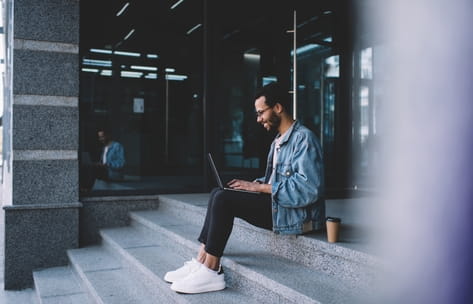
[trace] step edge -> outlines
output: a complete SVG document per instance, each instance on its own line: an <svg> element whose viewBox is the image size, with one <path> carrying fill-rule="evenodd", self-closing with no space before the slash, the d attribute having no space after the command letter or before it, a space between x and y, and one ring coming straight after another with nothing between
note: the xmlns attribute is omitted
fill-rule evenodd
<svg viewBox="0 0 473 304"><path fill-rule="evenodd" d="M74 272L80 280L89 298L94 302L98 304L105 304L105 303L101 297L96 289L95 289L82 268L78 262L77 262L73 252L81 249L69 249L71 250L67 250L67 255L70 262L71 267Z"/></svg>

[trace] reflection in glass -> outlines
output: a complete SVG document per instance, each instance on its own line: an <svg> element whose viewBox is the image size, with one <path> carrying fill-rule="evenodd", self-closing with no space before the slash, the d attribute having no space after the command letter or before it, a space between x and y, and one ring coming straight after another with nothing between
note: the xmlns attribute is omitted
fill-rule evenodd
<svg viewBox="0 0 473 304"><path fill-rule="evenodd" d="M374 50L370 47L366 48L361 51L361 66L360 64L361 70L361 78L364 79L372 79L373 77L372 55L372 50Z"/></svg>
<svg viewBox="0 0 473 304"><path fill-rule="evenodd" d="M331 56L325 59L325 63L326 67L325 72L325 77L337 77L337 79L340 75L339 56L340 55L333 55L335 56Z"/></svg>
<svg viewBox="0 0 473 304"><path fill-rule="evenodd" d="M128 6L110 1L99 2L87 0L81 1L80 74L80 157L98 161L104 152L97 140L97 128L110 129L112 138L123 145L126 155L122 181L98 180L91 191L92 195L117 191L134 193L199 192L203 190L203 171L202 76L202 1L186 1L171 9L167 3L161 1L139 2L129 2Z"/></svg>
<svg viewBox="0 0 473 304"><path fill-rule="evenodd" d="M369 95L369 88L365 86L361 86L360 89L360 98L359 96L360 104L360 112L361 116L360 123L360 128L361 144L365 144L366 140L370 134L370 118Z"/></svg>
<svg viewBox="0 0 473 304"><path fill-rule="evenodd" d="M383 97L382 80L379 76L383 73L377 73L377 78L373 79L374 69L380 70L382 62L378 61L376 66L373 65L374 51L377 51L377 57L381 59L379 51L383 49L377 46L375 47L366 47L358 51L359 80L357 81L358 87L354 89L358 91L355 106L355 113L358 113L358 117L355 117L355 125L354 144L356 148L356 153L354 156L354 167L357 171L357 175L355 183L360 187L365 188L369 188L373 181L370 180L377 169L379 154L379 135L376 126L378 109Z"/></svg>

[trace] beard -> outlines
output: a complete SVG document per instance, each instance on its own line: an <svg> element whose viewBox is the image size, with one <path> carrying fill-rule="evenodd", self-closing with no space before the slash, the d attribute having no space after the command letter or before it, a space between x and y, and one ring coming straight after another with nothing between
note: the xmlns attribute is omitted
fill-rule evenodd
<svg viewBox="0 0 473 304"><path fill-rule="evenodd" d="M281 118L273 112L271 112L271 116L269 118L267 122L268 127L269 127L268 131L276 131L279 127L281 123Z"/></svg>

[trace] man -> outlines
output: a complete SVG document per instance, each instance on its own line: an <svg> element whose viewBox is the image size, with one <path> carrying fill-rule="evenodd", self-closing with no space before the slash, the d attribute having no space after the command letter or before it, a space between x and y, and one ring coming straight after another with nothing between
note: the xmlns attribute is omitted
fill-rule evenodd
<svg viewBox="0 0 473 304"><path fill-rule="evenodd" d="M97 165L100 173L97 177L101 179L108 180L121 180L123 177L123 173L122 171L125 164L125 158L123 146L118 142L112 140L109 134L106 130L102 129L97 132L99 141L103 145L102 156L100 161Z"/></svg>
<svg viewBox="0 0 473 304"><path fill-rule="evenodd" d="M198 239L202 244L196 258L187 262L179 269L166 273L164 279L172 284L171 289L183 293L197 293L221 290L225 288L224 275L220 265L220 260L233 226L234 217L239 217L256 226L266 229L272 229L275 233L288 234L300 234L323 227L325 216L325 203L323 197L323 172L322 151L314 134L291 117L288 95L278 87L277 83L272 83L260 89L255 98L255 106L257 121L267 130L277 130L278 134L272 144L269 152L265 177L257 179L253 182L235 179L228 183L229 187L236 189L256 191L260 194L247 193L217 189L211 192L205 220L201 233Z"/></svg>
<svg viewBox="0 0 473 304"><path fill-rule="evenodd" d="M103 129L99 129L97 133L99 142L103 145L101 156L99 161L94 163L87 163L82 165L81 170L81 193L88 193L92 188L96 179L109 180L121 180L123 177L123 168L125 164L125 158L123 146L119 143L111 139L109 132Z"/></svg>

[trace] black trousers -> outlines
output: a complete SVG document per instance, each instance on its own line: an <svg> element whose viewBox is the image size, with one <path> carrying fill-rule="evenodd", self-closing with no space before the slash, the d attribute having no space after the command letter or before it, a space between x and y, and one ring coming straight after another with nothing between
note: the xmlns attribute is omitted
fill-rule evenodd
<svg viewBox="0 0 473 304"><path fill-rule="evenodd" d="M242 219L255 226L266 229L272 230L271 194L257 194L232 191L227 191L217 188L211 192L208 204L207 212L204 224L198 240L205 245L206 252L217 257L221 257L232 230L234 218L237 217Z"/></svg>
<svg viewBox="0 0 473 304"><path fill-rule="evenodd" d="M108 178L108 171L106 167L98 166L91 164L87 164L89 165L82 165L80 169L80 187L83 188L90 190L93 186L97 177L98 179L107 180Z"/></svg>

